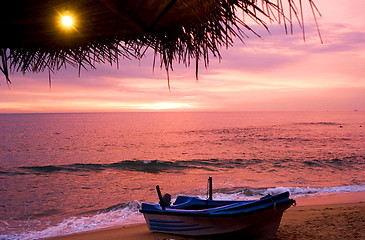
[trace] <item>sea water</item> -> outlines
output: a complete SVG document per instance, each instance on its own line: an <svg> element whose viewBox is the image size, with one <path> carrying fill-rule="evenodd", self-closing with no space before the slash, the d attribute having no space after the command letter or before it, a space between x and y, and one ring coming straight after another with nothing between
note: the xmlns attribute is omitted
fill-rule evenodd
<svg viewBox="0 0 365 240"><path fill-rule="evenodd" d="M322 194L365 191L365 111L335 112L195 112L46 114L0 114L0 239L34 239L143 222L143 216L139 212L141 201L158 202L155 185L160 185L163 193L168 192L175 198L178 194L195 195L206 198L208 176L213 177L214 199L255 199L266 195L289 191L292 198Z"/></svg>

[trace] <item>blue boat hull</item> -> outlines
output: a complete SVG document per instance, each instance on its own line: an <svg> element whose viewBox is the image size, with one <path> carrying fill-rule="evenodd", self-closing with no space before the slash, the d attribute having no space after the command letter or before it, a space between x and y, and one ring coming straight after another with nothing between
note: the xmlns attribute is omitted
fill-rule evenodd
<svg viewBox="0 0 365 240"><path fill-rule="evenodd" d="M152 231L189 236L200 236L235 235L241 235L251 239L271 239L275 234L279 226L283 212L292 205L295 201L289 198L289 193L285 193L254 201L216 201L182 196L177 199L173 206L167 207L163 210L158 204L143 203L141 212L143 213L149 228Z"/></svg>

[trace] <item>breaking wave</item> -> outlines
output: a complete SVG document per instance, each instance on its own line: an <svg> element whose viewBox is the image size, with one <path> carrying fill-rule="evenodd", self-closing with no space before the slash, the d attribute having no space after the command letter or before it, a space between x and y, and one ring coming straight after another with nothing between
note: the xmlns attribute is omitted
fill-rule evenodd
<svg viewBox="0 0 365 240"><path fill-rule="evenodd" d="M141 204L136 200L126 204L122 204L108 208L108 209L101 210L93 214L89 214L82 216L74 217L70 217L65 219L59 223L51 226L49 226L45 229L36 231L27 231L23 233L11 235L0 235L0 240L29 240L64 235L88 231L101 229L116 226L121 226L144 222L143 221L143 216L139 212ZM0 226L4 224L0 222Z"/></svg>
<svg viewBox="0 0 365 240"><path fill-rule="evenodd" d="M338 169L339 166L347 167L363 165L365 157L361 156L347 156L349 157L325 159L306 159L302 160L290 159L275 160L251 159L204 159L182 160L170 161L148 160L127 160L113 163L103 164L83 164L79 163L66 165L25 166L9 169L0 168L0 175L26 175L31 174L40 175L56 173L98 172L107 170L126 171L133 171L157 174L161 172L174 171L182 171L188 169L200 169L210 171L238 168L244 168L256 165L264 164L267 169L282 167L280 168L288 167L292 168L315 167L326 168L330 167Z"/></svg>
<svg viewBox="0 0 365 240"><path fill-rule="evenodd" d="M332 193L345 193L365 191L365 185L348 185L346 186L318 187L279 187L257 188L244 187L242 188L237 187L231 188L227 188L215 189L214 199L219 200L219 199L238 200L251 200L259 198L268 195L268 194L273 195L288 191L293 198L303 197L307 196L316 195L320 195ZM205 196L199 196L204 197Z"/></svg>

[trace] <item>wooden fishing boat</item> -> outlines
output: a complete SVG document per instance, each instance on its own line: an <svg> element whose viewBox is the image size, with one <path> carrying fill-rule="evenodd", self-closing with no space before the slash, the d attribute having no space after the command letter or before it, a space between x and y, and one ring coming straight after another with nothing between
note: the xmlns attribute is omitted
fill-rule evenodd
<svg viewBox="0 0 365 240"><path fill-rule="evenodd" d="M209 236L234 235L242 235L249 239L272 239L279 227L283 212L296 202L289 198L289 193L287 192L271 196L269 195L257 200L247 201L226 201L209 199L205 200L198 197L182 196L178 196L175 202L170 206L167 194L162 199L158 186L157 187L161 204L142 203L142 209L140 210L143 214L150 230L153 231L186 236Z"/></svg>

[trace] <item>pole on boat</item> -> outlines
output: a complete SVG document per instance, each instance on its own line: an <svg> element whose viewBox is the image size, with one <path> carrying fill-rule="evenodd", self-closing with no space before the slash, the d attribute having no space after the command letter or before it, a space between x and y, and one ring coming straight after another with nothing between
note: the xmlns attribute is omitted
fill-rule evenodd
<svg viewBox="0 0 365 240"><path fill-rule="evenodd" d="M159 199L160 203L159 201L161 208L162 206L163 211L165 208L165 207L163 203L163 200L159 185L156 185L156 189L158 194Z"/></svg>
<svg viewBox="0 0 365 240"><path fill-rule="evenodd" d="M212 183L212 177L209 177L208 180L209 191L208 189L209 196L208 199L211 200L213 200L213 196Z"/></svg>

